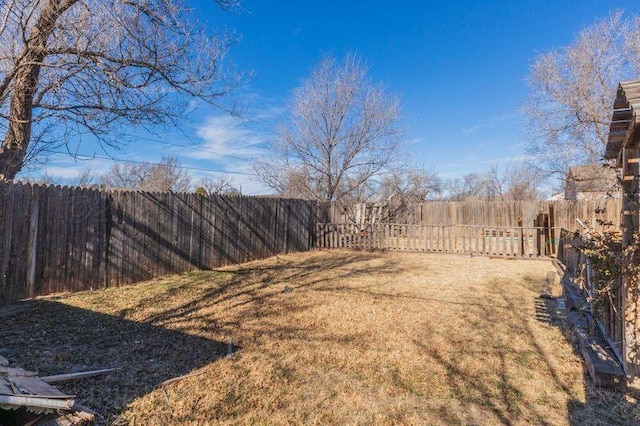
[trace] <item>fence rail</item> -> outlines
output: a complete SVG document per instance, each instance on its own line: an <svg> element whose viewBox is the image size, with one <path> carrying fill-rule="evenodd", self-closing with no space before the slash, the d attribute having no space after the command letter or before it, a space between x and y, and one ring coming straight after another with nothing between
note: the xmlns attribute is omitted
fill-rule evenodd
<svg viewBox="0 0 640 426"><path fill-rule="evenodd" d="M559 228L528 227L506 227L447 225L443 226L395 224L382 223L361 225L336 223L324 224L316 224L317 247L321 249L342 248L365 249L382 249L400 251L434 252L533 258L555 255L557 251L557 238L560 234Z"/></svg>

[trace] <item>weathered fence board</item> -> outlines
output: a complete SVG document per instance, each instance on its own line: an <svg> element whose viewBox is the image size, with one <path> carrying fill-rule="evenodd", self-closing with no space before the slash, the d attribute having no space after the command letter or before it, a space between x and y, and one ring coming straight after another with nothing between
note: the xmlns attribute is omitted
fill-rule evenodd
<svg viewBox="0 0 640 426"><path fill-rule="evenodd" d="M63 291L73 291L118 286L172 273L199 268L204 269L266 257L285 252L302 251L314 248L356 248L479 254L519 257L536 257L555 253L560 232L552 226L539 227L529 226L540 218L542 204L528 202L496 203L471 202L465 203L433 202L416 206L413 215L415 222L356 225L347 223L323 223L343 214L333 205L316 201L257 197L226 197L185 194L114 191L22 184L0 183L0 230L0 300L11 300ZM544 223L559 226L580 218L592 224L594 215L604 220L614 216L615 209L606 202L582 203L543 203L550 215ZM525 226L519 226L518 217Z"/></svg>
<svg viewBox="0 0 640 426"><path fill-rule="evenodd" d="M185 194L115 191L23 184L0 183L0 278L0 302L65 291L76 291L124 285L167 274L196 269L205 269L262 258L285 252L309 250L315 246L315 227L318 214L327 214L316 201L259 197L228 197Z"/></svg>
<svg viewBox="0 0 640 426"><path fill-rule="evenodd" d="M584 315L592 316L598 329L591 332L599 332L601 336L607 343L620 362L623 362L625 325L633 328L633 324L626 322L623 315L623 297L625 290L620 277L616 278L618 282L612 287L609 297L594 297L593 291L600 279L609 280L611 277L598 277L597 272L591 269L591 261L582 249L584 243L580 235L563 229L559 234L558 259L565 267L567 272L564 277L569 281L563 284L574 286L579 290L583 297L586 306L574 306Z"/></svg>
<svg viewBox="0 0 640 426"><path fill-rule="evenodd" d="M603 199L601 200L567 201L459 201L430 201L407 206L405 209L391 213L384 205L359 204L350 209L336 203L325 208L329 211L324 216L329 220L319 220L320 223L402 223L420 225L465 225L515 227L519 226L534 227L539 215L547 216L549 226L572 230L580 228L577 218L595 230L601 230L604 222L610 223L614 226L620 226L620 199Z"/></svg>

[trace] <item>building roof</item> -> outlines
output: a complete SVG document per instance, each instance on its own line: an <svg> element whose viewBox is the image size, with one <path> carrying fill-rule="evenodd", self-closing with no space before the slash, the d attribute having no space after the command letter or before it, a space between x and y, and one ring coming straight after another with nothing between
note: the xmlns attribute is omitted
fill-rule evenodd
<svg viewBox="0 0 640 426"><path fill-rule="evenodd" d="M571 167L567 175L567 183L572 183L575 192L607 192L615 189L618 185L618 175L616 170L601 164L588 164L586 165L580 165Z"/></svg>
<svg viewBox="0 0 640 426"><path fill-rule="evenodd" d="M565 200L565 194L563 193L558 193L546 199L546 201L560 201Z"/></svg>
<svg viewBox="0 0 640 426"><path fill-rule="evenodd" d="M611 160L613 159L620 160L619 156L623 146L627 145L630 141L637 141L640 136L638 133L636 125L640 120L640 114L637 114L640 109L640 80L632 80L634 81L621 82L618 87L617 96L614 102L614 107L608 140L605 153L605 159Z"/></svg>

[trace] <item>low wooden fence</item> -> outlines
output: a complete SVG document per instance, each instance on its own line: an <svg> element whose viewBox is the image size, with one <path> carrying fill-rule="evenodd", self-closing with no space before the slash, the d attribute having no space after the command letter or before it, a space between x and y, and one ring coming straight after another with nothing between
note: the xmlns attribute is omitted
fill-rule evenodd
<svg viewBox="0 0 640 426"><path fill-rule="evenodd" d="M571 284L581 295L585 302L585 306L580 308L583 313L592 317L600 333L620 360L624 360L622 356L625 329L623 297L624 289L620 282L612 287L608 298L596 295L599 278L591 266L591 259L580 249L583 245L583 241L578 233L562 229L560 233L557 258L565 267L567 272L565 279L569 279Z"/></svg>
<svg viewBox="0 0 640 426"><path fill-rule="evenodd" d="M267 257L286 252L305 251L315 246L315 224L318 219L317 203L313 201L262 197L230 197L187 194L114 191L22 184L0 183L0 302L66 291L77 291L129 284L164 275L195 269L205 269Z"/></svg>
<svg viewBox="0 0 640 426"><path fill-rule="evenodd" d="M391 224L383 223L363 225L332 223L330 224L317 224L317 247L321 249L342 248L365 249L381 249L399 251L433 252L532 258L555 255L557 251L557 237L560 233L560 229L535 227L501 227L450 225L446 226L424 225Z"/></svg>

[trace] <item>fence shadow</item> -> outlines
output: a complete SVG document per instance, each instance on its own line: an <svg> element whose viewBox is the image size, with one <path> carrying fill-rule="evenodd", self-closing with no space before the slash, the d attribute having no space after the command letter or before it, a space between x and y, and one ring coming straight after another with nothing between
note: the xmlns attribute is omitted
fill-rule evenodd
<svg viewBox="0 0 640 426"><path fill-rule="evenodd" d="M587 369L583 367L583 379L586 401L570 400L567 407L567 419L569 424L577 426L588 425L637 425L640 421L640 408L637 402L633 402L625 392L608 389L594 385ZM559 329L573 349L574 354L582 360L582 356L572 333L572 329L567 324L565 311L559 310L556 301L552 299L540 298L535 301L536 316L537 320Z"/></svg>
<svg viewBox="0 0 640 426"><path fill-rule="evenodd" d="M340 268L349 267L340 277L344 278L374 274L393 274L401 271L398 262L388 259L381 265L376 267L366 264L367 260L380 258L376 253L354 252L344 252L337 256L328 257L322 253L315 254L302 261L290 261L278 259L276 265L255 267L251 265L240 265L231 269L219 269L203 272L205 278L210 273L218 273L230 274L234 276L223 285L214 287L201 294L197 299L190 300L173 308L151 316L147 321L153 324L161 324L172 321L177 318L193 315L214 304L230 302L229 309L252 303L257 305L266 303L271 299L278 298L283 291L296 290L306 288L323 291L315 287L328 279L322 275L321 271L329 271ZM242 285L247 275L257 276L258 285L246 286ZM153 296L141 302L145 304L153 304L159 302L163 296ZM358 263L363 263L361 268L355 267ZM263 292L268 288L272 288L271 292ZM206 319L198 317L201 321Z"/></svg>
<svg viewBox="0 0 640 426"><path fill-rule="evenodd" d="M227 354L228 342L202 337L212 334L232 336L239 325L233 321L253 315L264 306L260 315L266 320L256 324L256 333L282 339L300 336L305 330L291 323L277 325L266 319L279 317L312 307L308 302L289 305L283 297L289 286L295 291L314 288L328 279L320 272L348 266L345 276L393 273L399 269L393 260L375 267L366 264L366 260L378 258L377 254L352 252L328 258L324 253L312 254L303 261L277 260L275 264L265 267L242 265L229 269L186 273L184 282L164 292L154 293L136 300L135 304L109 315L75 307L49 299L0 305L0 353L18 366L45 375L49 375L104 368L118 368L105 376L61 383L59 388L69 394L77 395L79 402L98 412L103 418L101 422L112 423L131 401L154 390L160 382L204 368ZM147 315L140 323L126 319L136 315L136 307L158 306L181 292L189 292L188 298L156 314ZM200 292L193 289L199 285L216 279L215 274L224 274L229 278ZM329 344L335 343L332 336L315 336ZM243 350L242 342L233 341L234 352ZM108 296L96 298L108 304ZM167 327L188 330L190 334ZM233 310L233 315L226 316L226 310ZM250 275L251 286L246 282Z"/></svg>
<svg viewBox="0 0 640 426"><path fill-rule="evenodd" d="M163 381L189 373L206 366L227 354L227 343L192 335L142 322L135 322L119 317L99 313L48 300L30 301L24 309L14 304L8 308L14 310L1 318L0 337L0 353L16 365L31 371L38 371L42 376L104 368L118 369L106 376L58 383L58 387L68 394L76 395L79 402L100 414L99 423L106 422L111 424L120 412L134 399L151 391Z"/></svg>
<svg viewBox="0 0 640 426"><path fill-rule="evenodd" d="M411 342L417 350L428 355L432 362L447 371L448 383L451 393L463 406L480 406L493 414L498 424L520 423L522 413L526 411L528 419L536 424L551 424L546 417L545 407L537 402L525 398L517 383L513 384L508 365L509 359L525 360L531 357L538 358L554 386L567 396L566 423L573 425L637 425L640 419L640 408L636 402L626 399L624 393L593 387L585 369L582 376L586 398L584 402L576 398L576 388L561 371L562 367L554 353L540 341L540 335L534 328L533 322L538 321L550 327L557 327L572 346L575 355L580 356L579 351L573 342L563 317L559 316L555 300L536 298L526 300L515 300L509 292L509 287L495 286L491 303L403 294L393 294L377 291L376 286L356 289L344 288L340 290L365 294L389 300L412 300L429 303L463 306L470 316L477 319L470 326L477 330L492 329L493 325L505 322L505 315L511 318L513 328L529 342L529 348L513 349L499 340L480 347L470 344L454 357L449 353L420 339L415 339ZM501 395L497 399L495 386L480 377L475 377L459 365L460 355L496 358L500 367L495 373L498 378ZM446 423L460 423L459 417L443 409L438 411L439 418ZM543 284L532 278L525 278L525 286L533 289ZM471 409L468 420L470 424L483 423L481 419L475 418ZM533 310L529 309L522 309L522 303L531 303ZM433 330L425 330L425 335L430 336Z"/></svg>

